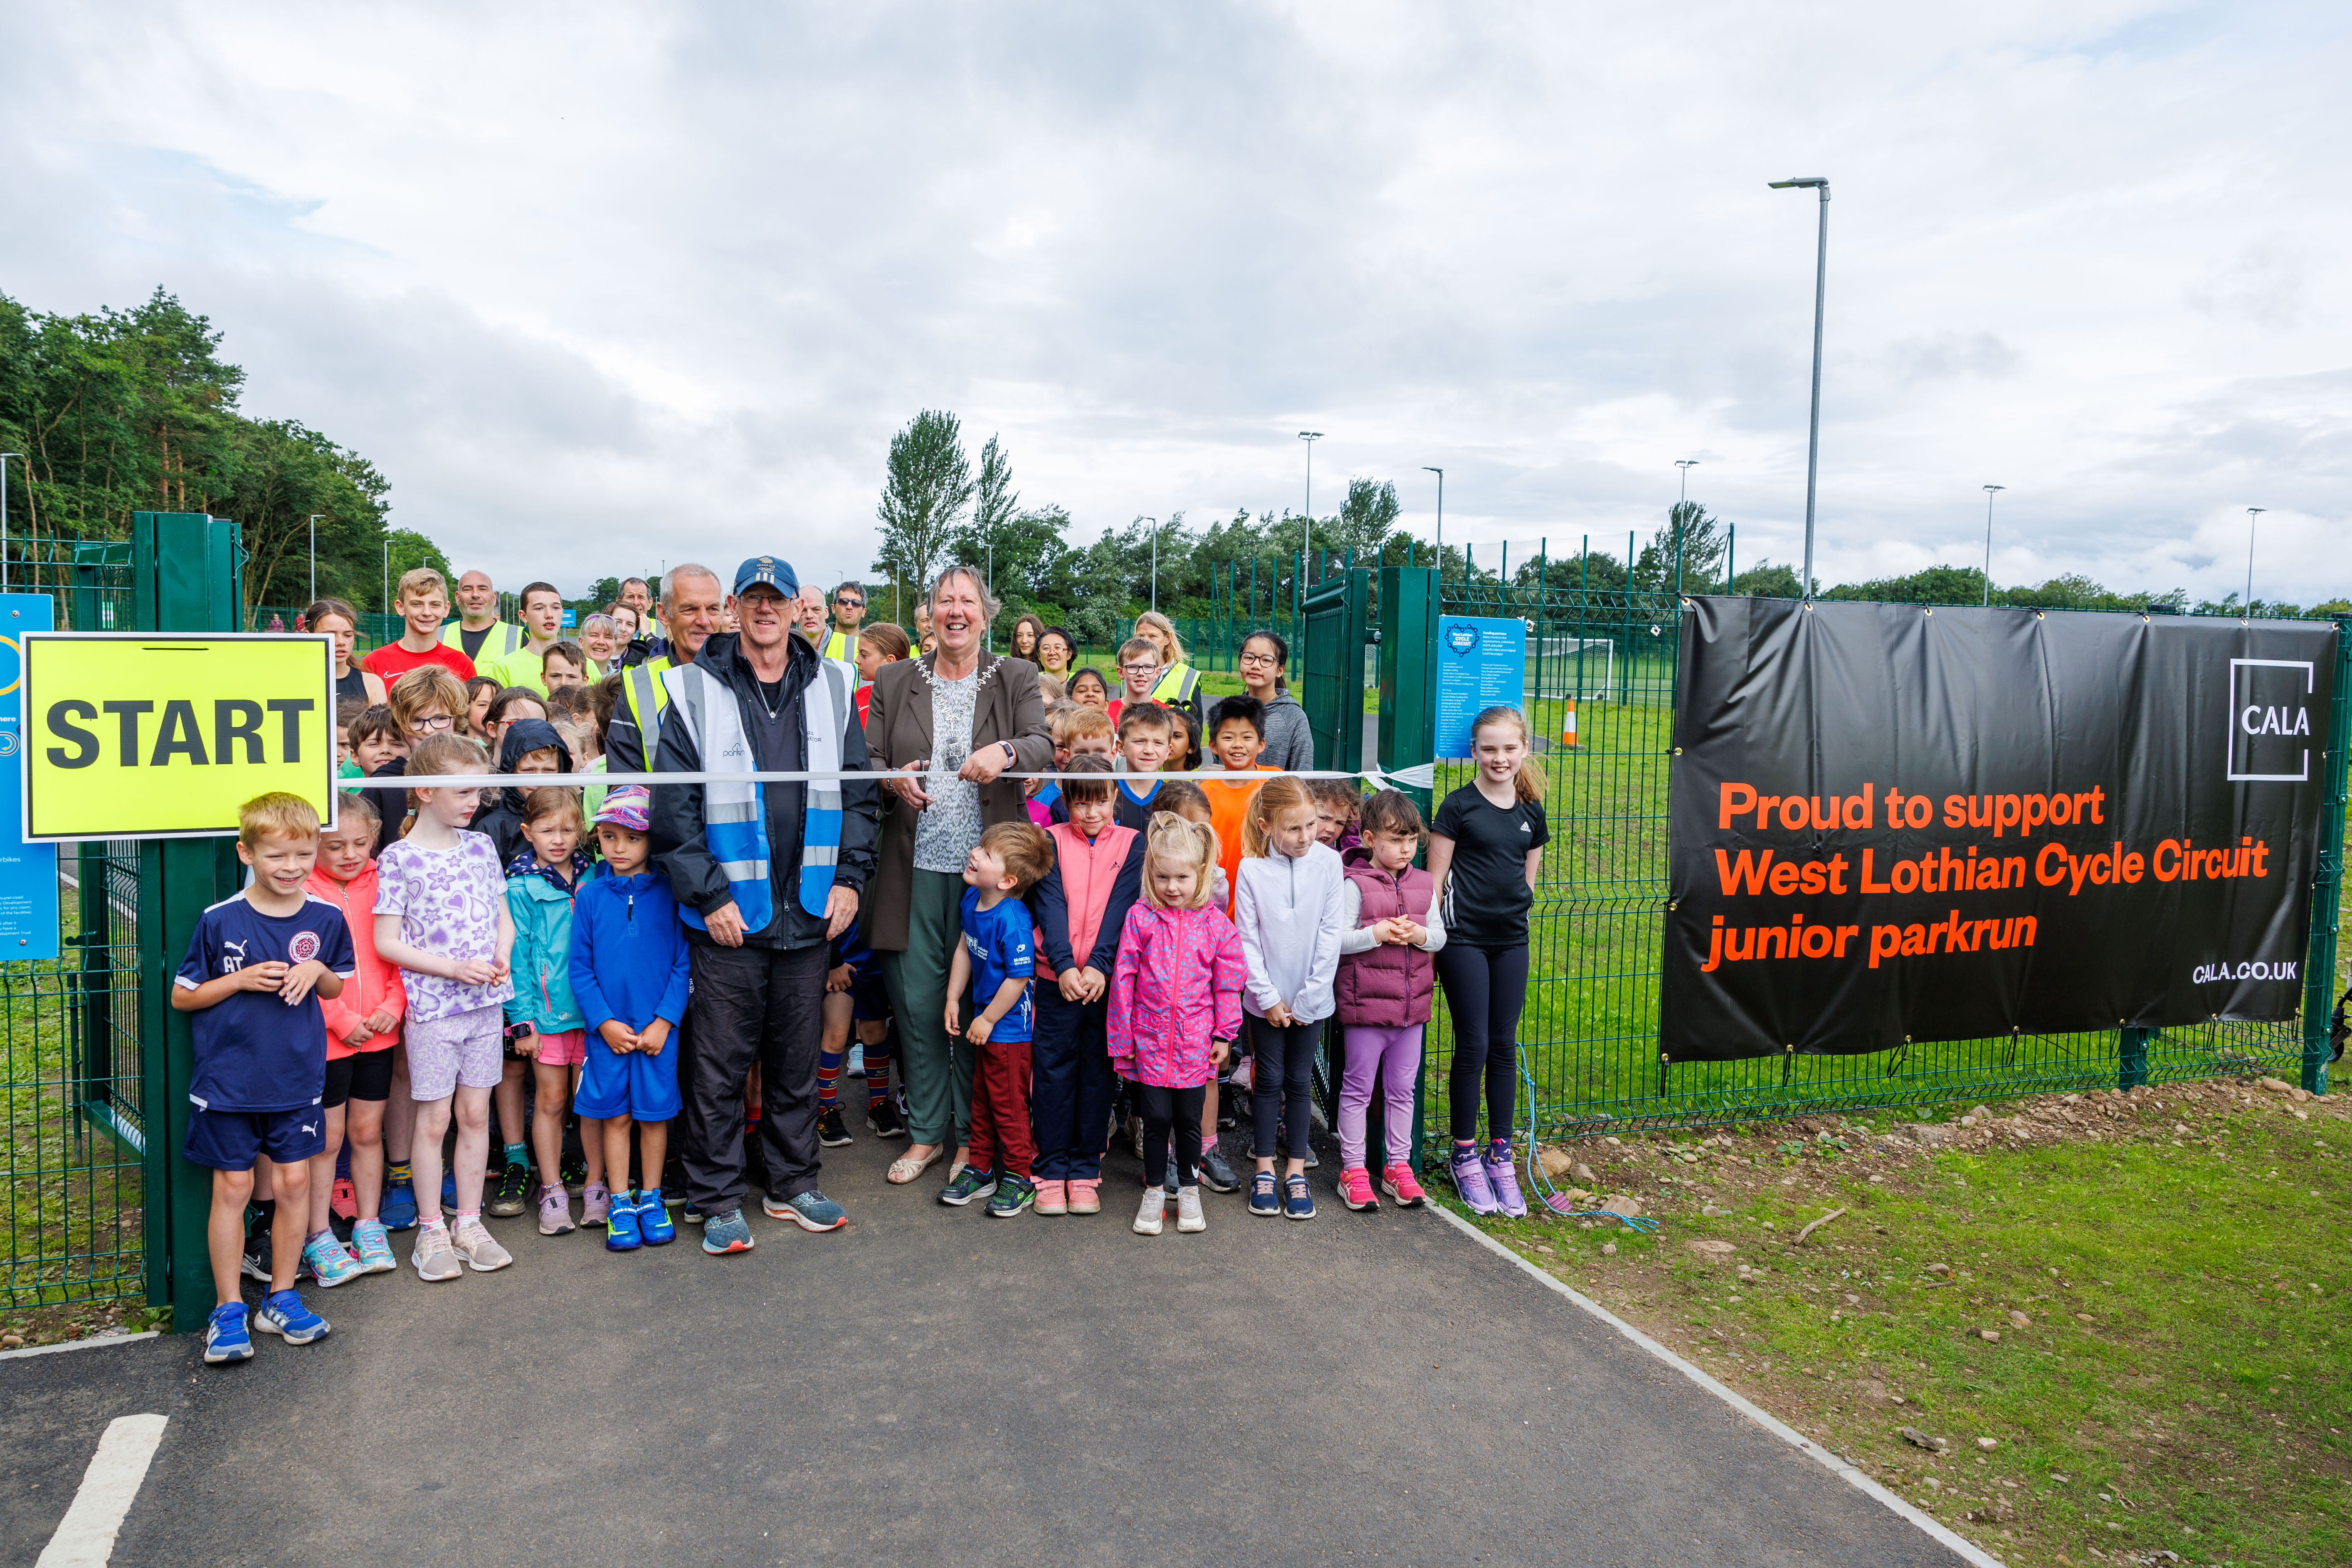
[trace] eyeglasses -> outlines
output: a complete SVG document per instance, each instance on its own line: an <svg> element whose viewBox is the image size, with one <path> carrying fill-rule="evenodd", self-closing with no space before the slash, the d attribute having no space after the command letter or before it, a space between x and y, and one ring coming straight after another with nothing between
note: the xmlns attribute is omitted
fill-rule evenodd
<svg viewBox="0 0 2352 1568"><path fill-rule="evenodd" d="M450 730L454 726L452 718L445 714L427 714L415 716L408 721L407 727L411 732L422 734Z"/></svg>
<svg viewBox="0 0 2352 1568"><path fill-rule="evenodd" d="M1279 661L1274 655L1244 652L1238 657L1241 664L1277 666Z"/></svg>
<svg viewBox="0 0 2352 1568"><path fill-rule="evenodd" d="M1155 662L1124 664L1120 667L1124 673L1132 676L1143 676L1156 673L1160 667Z"/></svg>

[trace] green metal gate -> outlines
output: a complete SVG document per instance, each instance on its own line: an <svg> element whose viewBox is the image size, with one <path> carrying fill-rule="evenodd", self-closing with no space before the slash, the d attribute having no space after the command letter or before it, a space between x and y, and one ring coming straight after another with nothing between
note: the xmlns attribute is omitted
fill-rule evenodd
<svg viewBox="0 0 2352 1568"><path fill-rule="evenodd" d="M1301 703L1308 718L1318 768L1354 771L1361 766L1365 695L1364 648L1379 640L1370 620L1371 573L1361 569L1349 569L1329 574L1315 584L1306 600L1300 630Z"/></svg>

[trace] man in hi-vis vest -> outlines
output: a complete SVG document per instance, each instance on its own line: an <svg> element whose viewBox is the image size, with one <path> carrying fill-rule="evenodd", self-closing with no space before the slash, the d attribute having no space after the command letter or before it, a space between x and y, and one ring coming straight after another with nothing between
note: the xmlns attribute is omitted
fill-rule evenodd
<svg viewBox="0 0 2352 1568"><path fill-rule="evenodd" d="M855 666L857 660L859 627L866 605L866 593L856 582L844 582L834 591L831 601L833 625L820 646L820 651L824 658L840 660Z"/></svg>
<svg viewBox="0 0 2352 1568"><path fill-rule="evenodd" d="M669 629L668 651L624 665L621 689L604 735L607 772L617 773L642 772L648 763L667 698L660 677L679 663L690 663L716 629L726 601L721 581L707 566L684 562L665 574L661 602L662 618Z"/></svg>
<svg viewBox="0 0 2352 1568"><path fill-rule="evenodd" d="M526 639L522 628L497 618L497 596L490 576L478 569L461 574L455 592L459 618L444 626L441 639L445 646L458 649L478 668L518 652Z"/></svg>
<svg viewBox="0 0 2352 1568"><path fill-rule="evenodd" d="M760 1063L766 1215L821 1233L845 1226L846 1214L818 1189L817 1065L831 942L851 925L876 861L879 808L847 667L824 658L791 628L798 581L787 562L760 555L739 566L729 605L740 629L709 637L692 661L667 669L653 772L735 773L807 771L819 775L805 782L715 781L653 786L649 832L688 930L692 1052L681 1054L682 1152L689 1200L704 1217L703 1250L713 1255L750 1249L754 1240L746 1217L743 1086L752 1062Z"/></svg>

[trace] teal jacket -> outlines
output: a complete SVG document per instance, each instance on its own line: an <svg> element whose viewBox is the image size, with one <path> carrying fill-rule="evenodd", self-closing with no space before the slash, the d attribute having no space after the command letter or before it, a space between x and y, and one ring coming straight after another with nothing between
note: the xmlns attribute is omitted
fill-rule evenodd
<svg viewBox="0 0 2352 1568"><path fill-rule="evenodd" d="M505 892L515 934L510 958L514 993L504 1007L509 1023L530 1023L538 1033L561 1033L587 1027L570 984L569 967L573 921L573 895L538 869L510 871Z"/></svg>

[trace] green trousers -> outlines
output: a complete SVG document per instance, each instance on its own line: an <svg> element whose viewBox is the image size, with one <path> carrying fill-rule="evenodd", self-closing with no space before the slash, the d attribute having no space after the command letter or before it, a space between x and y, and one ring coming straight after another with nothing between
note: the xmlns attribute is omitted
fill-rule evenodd
<svg viewBox="0 0 2352 1568"><path fill-rule="evenodd" d="M912 873L908 950L881 953L885 981L900 1037L899 1068L906 1091L911 1142L960 1148L968 1138L976 1051L966 1040L947 1037L944 1019L947 983L954 953L961 941L960 906L966 886L960 875L915 869ZM961 1015L966 1020L973 1016L968 993Z"/></svg>

